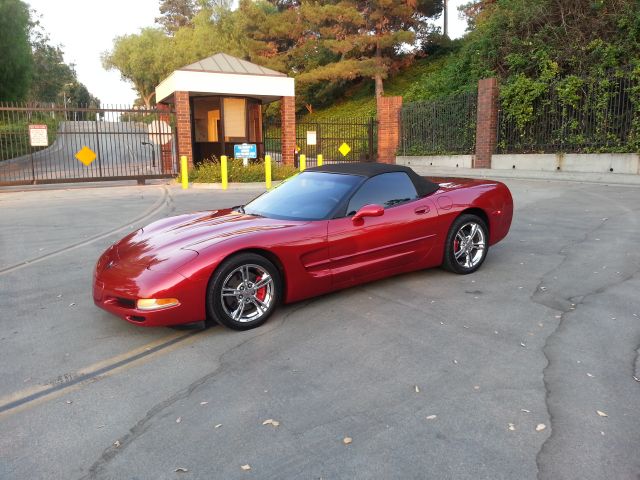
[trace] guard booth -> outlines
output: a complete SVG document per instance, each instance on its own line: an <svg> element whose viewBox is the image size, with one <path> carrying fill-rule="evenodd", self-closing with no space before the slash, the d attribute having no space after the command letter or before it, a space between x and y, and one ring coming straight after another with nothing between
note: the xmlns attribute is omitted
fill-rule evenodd
<svg viewBox="0 0 640 480"><path fill-rule="evenodd" d="M295 148L295 92L294 79L284 74L223 53L219 53L176 70L156 87L156 100L158 104L174 104L177 122L178 154L187 157L190 165L223 155L234 157L234 146L243 144L256 145L257 158L263 158L266 152L263 141L262 114L264 105L281 100L282 132L281 151L283 163L293 163Z"/></svg>

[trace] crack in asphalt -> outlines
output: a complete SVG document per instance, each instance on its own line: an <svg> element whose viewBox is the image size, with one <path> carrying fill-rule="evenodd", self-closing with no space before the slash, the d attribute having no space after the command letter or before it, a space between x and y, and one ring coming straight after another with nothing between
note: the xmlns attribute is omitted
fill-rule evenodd
<svg viewBox="0 0 640 480"><path fill-rule="evenodd" d="M168 398L158 403L148 410L145 416L129 429L129 433L120 438L118 447L114 444L106 448L98 459L92 465L86 475L82 476L79 480L85 480L97 478L114 458L144 434L151 426L151 421L160 413L180 400L187 398L201 386L224 371L228 364L224 363L224 358L252 341L281 328L292 315L315 301L317 299L310 299L296 306L290 311L283 315L278 324L264 331L245 340L218 355L218 366L212 371L193 382L189 385Z"/></svg>
<svg viewBox="0 0 640 480"><path fill-rule="evenodd" d="M632 279L640 272L640 268L622 277L618 280L577 296L563 298L543 292L542 288L549 277L558 272L572 255L573 247L580 245L590 239L591 235L599 230L614 218L623 217L630 214L638 214L635 210L623 206L625 212L601 220L597 226L585 232L582 238L569 243L562 246L557 253L563 257L562 261L552 269L541 276L539 282L530 298L532 302L560 312L560 317L555 328L546 338L541 351L545 357L547 364L542 372L545 395L544 401L549 420L549 435L541 445L536 456L537 479L541 478L542 457L555 434L553 427L555 420L549 401L552 387L549 382L547 372L551 369L553 364L549 350L550 341L560 333L563 327L566 315L576 311L578 307L584 303L586 299L603 293ZM636 378L635 372L640 346L639 344L632 370ZM587 192L596 196L610 200L594 192Z"/></svg>

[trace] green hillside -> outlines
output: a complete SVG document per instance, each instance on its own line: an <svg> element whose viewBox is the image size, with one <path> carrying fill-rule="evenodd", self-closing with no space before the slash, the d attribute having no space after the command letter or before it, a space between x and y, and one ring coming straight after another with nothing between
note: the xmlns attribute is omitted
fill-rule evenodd
<svg viewBox="0 0 640 480"><path fill-rule="evenodd" d="M376 105L373 81L367 80L355 86L333 105L326 108L317 110L304 117L309 120L319 120L338 117L361 118L368 118L376 115ZM425 77L429 77L440 70L448 60L445 56L424 58L417 60L414 64L399 72L394 76L386 80L384 86L386 95L402 95L406 100L410 100L412 96L411 92L416 90L415 85L423 82Z"/></svg>

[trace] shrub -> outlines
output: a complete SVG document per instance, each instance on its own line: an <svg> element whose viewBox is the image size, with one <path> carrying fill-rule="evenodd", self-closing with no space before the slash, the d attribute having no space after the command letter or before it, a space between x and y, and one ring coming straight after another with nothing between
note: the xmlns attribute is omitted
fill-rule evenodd
<svg viewBox="0 0 640 480"><path fill-rule="evenodd" d="M265 182L265 170L263 161L252 163L245 167L241 159L228 159L228 182L235 182L243 183L252 182ZM199 183L221 183L221 166L218 159L203 162L189 172L189 181ZM298 172L292 165L282 165L272 162L272 181L284 180Z"/></svg>

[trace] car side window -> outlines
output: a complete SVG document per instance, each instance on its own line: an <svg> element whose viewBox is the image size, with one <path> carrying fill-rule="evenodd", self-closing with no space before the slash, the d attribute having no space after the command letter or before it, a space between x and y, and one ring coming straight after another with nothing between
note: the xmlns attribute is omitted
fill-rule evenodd
<svg viewBox="0 0 640 480"><path fill-rule="evenodd" d="M400 204L408 202L417 198L417 192L411 180L405 172L392 172L378 175L368 179L356 192L349 202L347 209L347 216L353 215L363 206L369 204L377 204L382 206L386 209Z"/></svg>

